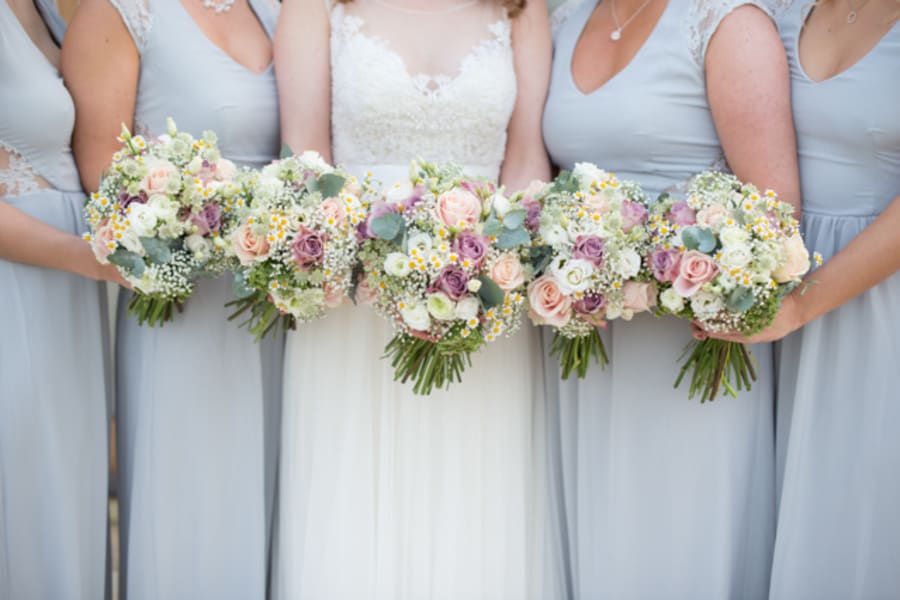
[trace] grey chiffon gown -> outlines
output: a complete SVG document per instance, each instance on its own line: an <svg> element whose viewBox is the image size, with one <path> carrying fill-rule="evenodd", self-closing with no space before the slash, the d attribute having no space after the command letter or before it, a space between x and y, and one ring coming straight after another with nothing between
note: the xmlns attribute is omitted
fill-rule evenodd
<svg viewBox="0 0 900 600"><path fill-rule="evenodd" d="M770 598L774 600L876 600L900 598L900 310L900 274L896 274L787 338L780 346L777 447L780 499ZM803 200L802 229L808 245L829 259L858 235L900 194L900 25L896 24L864 58L835 77L816 83L803 70L798 50L800 30L810 10L803 2L797 2L779 21L789 58Z"/></svg>
<svg viewBox="0 0 900 600"><path fill-rule="evenodd" d="M595 366L584 380L560 381L557 361L547 360L548 433L555 446L549 467L555 475L556 518L561 532L571 598L587 600L620 599L714 600L763 598L767 595L774 530L774 377L771 345L752 347L760 368L751 391L705 404L688 399L686 387L673 389L680 354L691 339L689 322L643 314L628 322L615 321L601 334L612 363L603 370ZM581 161L591 161L625 179L638 180L653 198L706 169L724 167L723 154L707 100L703 63L708 42L723 19L736 7L753 2L670 0L652 33L628 66L597 90L587 93L578 89L570 72L574 48L597 2L574 2L562 6L555 15L555 49L550 90L543 121L544 139L554 163L566 169Z"/></svg>
<svg viewBox="0 0 900 600"><path fill-rule="evenodd" d="M100 284L73 274L0 260L0 600L94 600L104 598L106 573L108 417L105 377L104 310ZM80 212L84 197L70 146L75 108L57 70L35 46L6 2L0 2L0 159L0 200L62 231L80 236L86 229ZM40 3L45 21L58 43L65 28L50 1Z"/></svg>
<svg viewBox="0 0 900 600"><path fill-rule="evenodd" d="M160 328L141 327L125 313L126 293L120 296L117 347L117 386L123 581L128 600L260 599L265 598L278 439L282 339L276 336L258 345L247 331L226 320L231 311L223 305L232 298L230 279L201 280L175 320ZM127 25L141 58L134 121L135 130L150 135L164 134L166 117L172 117L180 129L198 136L205 130L216 131L223 155L241 165L259 167L276 157L279 146L278 108L273 66L258 74L239 64L206 37L179 0L111 0ZM273 0L250 0L251 7L270 37L274 30L279 5Z"/></svg>

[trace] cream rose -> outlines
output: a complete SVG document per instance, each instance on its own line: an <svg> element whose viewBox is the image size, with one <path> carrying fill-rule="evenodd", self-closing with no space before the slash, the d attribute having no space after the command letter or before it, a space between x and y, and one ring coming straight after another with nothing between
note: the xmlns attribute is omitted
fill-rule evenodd
<svg viewBox="0 0 900 600"><path fill-rule="evenodd" d="M660 301L663 308L674 314L680 313L685 308L684 299L673 288L669 288L660 293Z"/></svg>
<svg viewBox="0 0 900 600"><path fill-rule="evenodd" d="M109 218L106 218L97 225L90 240L91 247L96 257L101 264L108 264L108 256L112 253L115 246L115 240L113 228Z"/></svg>
<svg viewBox="0 0 900 600"><path fill-rule="evenodd" d="M633 314L648 311L656 305L656 288L653 283L629 281L623 285L623 315L628 321Z"/></svg>
<svg viewBox="0 0 900 600"><path fill-rule="evenodd" d="M518 258L510 254L502 254L494 263L491 268L490 277L503 291L509 292L523 285L525 278L524 268Z"/></svg>
<svg viewBox="0 0 900 600"><path fill-rule="evenodd" d="M679 268L679 273L673 284L673 288L683 297L690 297L697 293L704 284L710 281L716 276L718 269L713 259L709 255L693 250L687 252L683 255Z"/></svg>
<svg viewBox="0 0 900 600"><path fill-rule="evenodd" d="M478 299L471 296L467 296L462 299L456 304L455 313L455 318L466 321L477 318L481 305Z"/></svg>
<svg viewBox="0 0 900 600"><path fill-rule="evenodd" d="M178 177L178 171L175 166L167 161L153 158L147 160L147 173L138 185L140 189L150 195L157 193L164 193L167 189L168 182L172 179Z"/></svg>
<svg viewBox="0 0 900 600"><path fill-rule="evenodd" d="M265 236L258 237L254 234L250 225L245 224L238 227L234 232L232 236L232 248L240 263L244 266L248 266L265 259L268 255L270 248L269 244Z"/></svg>
<svg viewBox="0 0 900 600"><path fill-rule="evenodd" d="M808 251L804 243L802 238L799 234L795 234L786 240L784 246L784 258L782 263L773 273L773 277L777 283L785 283L791 281L799 281L809 270L811 265Z"/></svg>
<svg viewBox="0 0 900 600"><path fill-rule="evenodd" d="M427 331L431 325L431 320L427 309L425 305L417 304L410 304L399 310L400 314L407 326L416 331Z"/></svg>
<svg viewBox="0 0 900 600"><path fill-rule="evenodd" d="M477 223L481 215L482 207L480 200L473 194L465 190L457 188L443 193L437 199L437 214L441 221L449 227L461 229L469 229Z"/></svg>
<svg viewBox="0 0 900 600"><path fill-rule="evenodd" d="M555 280L551 277L545 275L532 282L528 288L528 294L530 309L530 314L533 320L539 324L551 325L557 327L564 327L570 321L572 303L570 297L562 294Z"/></svg>
<svg viewBox="0 0 900 600"><path fill-rule="evenodd" d="M728 211L721 205L712 205L703 209L698 212L696 218L698 226L705 227L716 230L723 224L728 215Z"/></svg>
<svg viewBox="0 0 900 600"><path fill-rule="evenodd" d="M577 292L583 292L588 289L594 269L593 263L583 259L572 259L568 260L558 259L550 265L550 271L557 283L562 293L567 294L573 294Z"/></svg>

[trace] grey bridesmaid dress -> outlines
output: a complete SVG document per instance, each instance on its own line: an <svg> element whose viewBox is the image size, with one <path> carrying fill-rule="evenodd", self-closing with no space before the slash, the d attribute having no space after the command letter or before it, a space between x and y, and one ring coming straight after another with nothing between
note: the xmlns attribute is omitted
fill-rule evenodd
<svg viewBox="0 0 900 600"><path fill-rule="evenodd" d="M0 600L102 600L106 591L108 422L104 304L100 284L74 274L0 260ZM81 213L84 197L70 146L75 108L58 72L33 43L5 1L0 3L0 91L3 107L0 117L0 152L8 166L0 167L0 200L60 230L80 236L86 229ZM65 27L49 1L40 4L45 21L59 43Z"/></svg>
<svg viewBox="0 0 900 600"><path fill-rule="evenodd" d="M551 448L550 467L554 474L557 515L568 571L571 597L578 599L709 600L765 598L768 588L774 524L774 378L771 345L752 348L761 368L751 391L705 404L688 399L686 386L673 390L679 356L691 339L689 322L645 315L628 322L614 321L602 335L612 363L604 370L595 366L584 380L560 381L557 362L546 360ZM638 180L652 197L679 186L699 171L726 166L706 95L704 61L707 43L723 18L746 1L669 0L654 30L628 66L599 88L588 93L579 90L570 72L574 48L597 3L576 1L559 8L550 91L543 118L544 139L554 163L567 170L576 162L591 161L625 179Z"/></svg>
<svg viewBox="0 0 900 600"><path fill-rule="evenodd" d="M117 382L123 582L128 600L182 599L251 600L265 598L277 458L283 337L275 336L257 345L247 331L226 320L231 311L224 306L232 297L229 277L200 281L174 321L157 328L140 327L125 311L126 294L120 297L118 321ZM236 62L206 37L179 0L111 0L129 29L141 58L134 121L135 130L149 135L164 134L166 117L172 117L180 129L198 136L205 130L216 131L222 154L242 165L258 167L277 157L279 146L278 108L273 66L257 74ZM279 5L273 0L250 0L251 7L270 37L273 33Z"/></svg>
<svg viewBox="0 0 900 600"><path fill-rule="evenodd" d="M900 598L900 308L900 275L896 273L878 285L808 325L781 343L779 355L777 462L780 487L778 521L770 597L774 600L876 600ZM810 11L807 3L797 2L779 21L791 71L794 117L797 131L803 206L802 229L809 247L830 258L856 237L900 194L900 25L896 24L865 57L845 71L823 82L812 81L803 69L798 50L801 27Z"/></svg>

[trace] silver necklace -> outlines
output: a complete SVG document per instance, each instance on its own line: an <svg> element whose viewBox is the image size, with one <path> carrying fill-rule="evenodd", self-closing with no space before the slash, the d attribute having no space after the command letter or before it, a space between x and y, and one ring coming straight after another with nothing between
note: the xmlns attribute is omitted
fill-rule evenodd
<svg viewBox="0 0 900 600"><path fill-rule="evenodd" d="M203 0L203 7L205 8L214 10L215 14L219 14L228 12L236 2L236 0Z"/></svg>
<svg viewBox="0 0 900 600"><path fill-rule="evenodd" d="M652 0L646 0L624 23L620 24L616 15L615 0L611 0L610 4L611 12L616 28L610 33L610 39L615 42L619 41L621 38L622 32L644 9Z"/></svg>
<svg viewBox="0 0 900 600"><path fill-rule="evenodd" d="M847 15L846 20L848 24L853 24L857 21L858 17L858 13L868 2L868 0L863 0L858 6L854 6L853 0L848 0L848 4L850 7L850 11Z"/></svg>

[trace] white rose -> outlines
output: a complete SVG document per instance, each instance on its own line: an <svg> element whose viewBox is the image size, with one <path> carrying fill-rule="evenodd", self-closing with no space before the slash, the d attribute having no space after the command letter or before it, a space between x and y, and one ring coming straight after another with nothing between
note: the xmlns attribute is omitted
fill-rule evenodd
<svg viewBox="0 0 900 600"><path fill-rule="evenodd" d="M412 271L408 264L409 259L405 254L398 252L393 252L388 254L384 261L384 269L389 275L399 277L404 277Z"/></svg>
<svg viewBox="0 0 900 600"><path fill-rule="evenodd" d="M147 205L159 221L168 222L172 222L178 219L179 204L168 197L163 195L154 195L148 200Z"/></svg>
<svg viewBox="0 0 900 600"><path fill-rule="evenodd" d="M587 290L590 284L594 268L593 264L583 259L572 259L570 260L558 259L551 264L550 271L556 281L561 292L565 295L569 295Z"/></svg>
<svg viewBox="0 0 900 600"><path fill-rule="evenodd" d="M707 318L715 316L725 308L724 302L720 296L704 290L700 290L691 298L691 308L697 317L701 318Z"/></svg>
<svg viewBox="0 0 900 600"><path fill-rule="evenodd" d="M724 247L725 246L738 245L743 244L748 241L751 234L742 228L735 226L725 226L720 232L720 239Z"/></svg>
<svg viewBox="0 0 900 600"><path fill-rule="evenodd" d="M455 311L456 307L454 301L448 296L441 291L428 295L426 303L428 313L436 319L443 321L449 321L455 319Z"/></svg>
<svg viewBox="0 0 900 600"><path fill-rule="evenodd" d="M491 206L499 217L505 216L510 210L512 206L510 201L503 194L497 193L490 198Z"/></svg>
<svg viewBox="0 0 900 600"><path fill-rule="evenodd" d="M419 331L426 331L430 328L431 322L427 308L423 305L419 304L409 304L399 311L404 321L411 329Z"/></svg>
<svg viewBox="0 0 900 600"><path fill-rule="evenodd" d="M209 257L212 247L208 240L198 234L189 235L185 240L185 246L194 256L198 261L203 262Z"/></svg>
<svg viewBox="0 0 900 600"><path fill-rule="evenodd" d="M608 178L608 174L604 171L593 164L589 163L576 163L572 171L573 175L578 179L582 186L587 186L594 182L599 182Z"/></svg>
<svg viewBox="0 0 900 600"><path fill-rule="evenodd" d="M324 161L320 154L314 151L304 151L298 158L300 163L304 168L318 172L331 172L333 169L328 163Z"/></svg>
<svg viewBox="0 0 900 600"><path fill-rule="evenodd" d="M475 297L468 296L460 300L456 305L455 316L458 319L468 321L477 318L480 307L480 303Z"/></svg>
<svg viewBox="0 0 900 600"><path fill-rule="evenodd" d="M422 257L429 255L433 247L433 240L428 234L422 233L418 233L411 235L408 239L408 247L410 251L415 248L420 252Z"/></svg>
<svg viewBox="0 0 900 600"><path fill-rule="evenodd" d="M633 248L624 248L619 254L615 261L615 270L621 278L628 279L635 277L641 269L641 256Z"/></svg>
<svg viewBox="0 0 900 600"><path fill-rule="evenodd" d="M623 315L622 306L621 302L611 302L606 306L605 313L605 318L611 321L622 317Z"/></svg>
<svg viewBox="0 0 900 600"><path fill-rule="evenodd" d="M731 268L742 269L749 264L753 257L749 248L744 244L734 244L723 247L719 261L724 267Z"/></svg>
<svg viewBox="0 0 900 600"><path fill-rule="evenodd" d="M678 313L684 309L684 300L673 288L669 288L660 293L660 300L662 307L673 313Z"/></svg>
<svg viewBox="0 0 900 600"><path fill-rule="evenodd" d="M563 245L569 243L569 237L566 229L559 224L553 224L546 227L541 227L541 235L546 243L554 247Z"/></svg>
<svg viewBox="0 0 900 600"><path fill-rule="evenodd" d="M413 186L409 180L404 180L391 186L385 190L385 199L388 203L396 205L409 199L413 192Z"/></svg>
<svg viewBox="0 0 900 600"><path fill-rule="evenodd" d="M129 207L127 219L131 223L129 228L137 237L147 236L151 235L157 223L157 218L154 211L147 204L132 203Z"/></svg>

